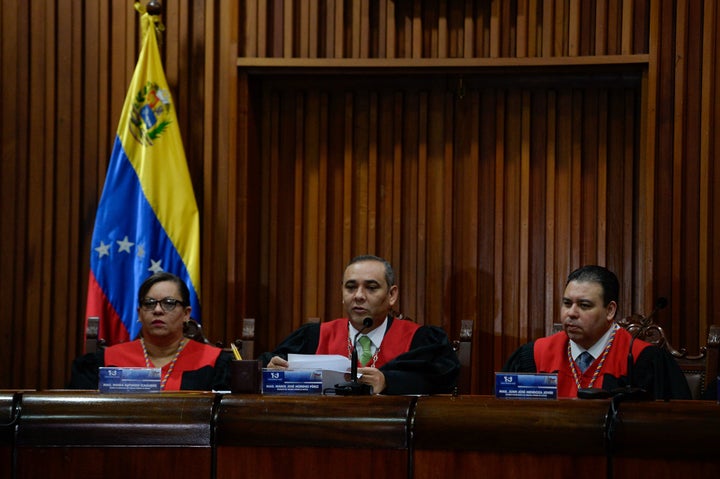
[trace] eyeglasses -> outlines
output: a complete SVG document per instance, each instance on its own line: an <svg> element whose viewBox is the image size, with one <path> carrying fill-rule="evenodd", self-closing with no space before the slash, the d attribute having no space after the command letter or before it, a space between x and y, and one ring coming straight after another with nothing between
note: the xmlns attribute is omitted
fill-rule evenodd
<svg viewBox="0 0 720 479"><path fill-rule="evenodd" d="M140 303L141 308L146 311L154 311L158 302L161 306L162 310L166 312L170 312L174 310L177 304L185 306L185 303L179 300L172 298L167 297L159 300L151 298L147 298L143 299Z"/></svg>

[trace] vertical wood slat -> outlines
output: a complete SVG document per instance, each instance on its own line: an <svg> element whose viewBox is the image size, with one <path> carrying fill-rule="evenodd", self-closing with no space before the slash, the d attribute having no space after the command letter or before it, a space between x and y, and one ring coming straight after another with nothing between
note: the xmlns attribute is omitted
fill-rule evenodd
<svg viewBox="0 0 720 479"><path fill-rule="evenodd" d="M300 270L302 276L301 284L318 284L318 272L316 268L319 262L318 239L324 237L319 228L321 219L319 215L321 206L324 202L320 200L321 179L319 175L320 164L324 159L320 158L319 131L302 130L298 134L297 150L302 157L295 163L300 167L304 167L304 172L298 176L301 183L299 194L301 197L298 202L301 212L298 217L304 219L301 229L300 240L301 250L299 256L302 264ZM307 95L306 110L298 120L299 124L312 124L321 125L319 106L319 94L311 90ZM303 303L300 318L311 317L310 311L319 311L319 297L316 293L307 295Z"/></svg>
<svg viewBox="0 0 720 479"><path fill-rule="evenodd" d="M52 191L51 185L55 166L52 162L47 165L48 173L47 178L39 174L41 159L45 157L45 138L31 138L28 150L29 165L28 178L28 208L44 220L30 223L28 231L28 253L38 261L31 272L46 277L48 265L44 263L50 259L44 249L47 224L46 218L51 217L51 212L47 210L46 195L48 190ZM46 65L48 44L53 39L46 30L45 8L37 3L30 6L29 18L41 26L37 33L37 41L30 45L29 56L30 82L26 107L29 111L29 122L33 125L37 125L44 130L48 127L45 109L47 94L43 86L46 72L53 69L53 65ZM26 333L29 337L39 338L42 344L47 344L47 303L42 301L41 290L29 290L25 298L26 303L25 307L29 315L38 318L38 321L28 325ZM39 372L26 363L24 372L28 377L32 377L37 381L43 380ZM48 364L47 350L41 350L39 360L42 365ZM46 189L45 181L50 181Z"/></svg>
<svg viewBox="0 0 720 479"><path fill-rule="evenodd" d="M568 23L569 24L568 31L568 38L567 42L568 56L578 56L580 53L580 22L581 18L580 14L581 2L569 2Z"/></svg>
<svg viewBox="0 0 720 479"><path fill-rule="evenodd" d="M474 46L475 44L476 36L482 34L482 29L477 29L473 16L473 4L468 1L465 5L463 32L463 37L464 41L462 46L463 58L473 58L476 54ZM440 32L443 40L440 44L440 57L448 57L448 27L446 19L447 15L442 15L442 11L447 11L448 8L446 4L445 7L441 12L441 16L439 20L441 27Z"/></svg>
<svg viewBox="0 0 720 479"><path fill-rule="evenodd" d="M568 27L568 21L566 18L565 3L561 0L555 0L554 12L553 39L553 47L552 45L553 56L560 56L569 55L567 48L568 42L565 36L566 32L566 27Z"/></svg>
<svg viewBox="0 0 720 479"><path fill-rule="evenodd" d="M386 58L394 58L397 56L396 47L396 40L395 2L388 0L386 6L385 14L387 30L386 33Z"/></svg>
<svg viewBox="0 0 720 479"><path fill-rule="evenodd" d="M530 226L531 218L530 193L531 189L530 175L531 125L531 117L530 92L524 91L520 100L520 122L521 140L519 177L519 200L520 204L519 213L520 230L519 235L519 266L518 277L520 281L519 289L518 312L520 331L528 331L530 317L529 306L529 286L523 284L525 278L530 278L530 269L531 253Z"/></svg>
<svg viewBox="0 0 720 479"><path fill-rule="evenodd" d="M294 40L290 43L296 43L298 46L298 51L297 56L303 58L311 58L315 57L311 53L310 47L311 39L310 41L311 33L317 31L311 29L310 6L311 4L315 5L315 2L303 2L298 5L297 36L297 40Z"/></svg>
<svg viewBox="0 0 720 479"><path fill-rule="evenodd" d="M711 239L710 231L711 205L711 145L712 105L704 101L701 106L701 123L703 127L700 133L700 170L699 201L700 205L698 213L700 218L699 235L701 239L699 247L699 302L698 307L699 317L707 317L711 304L707 278L709 278L710 249L708 243ZM717 14L718 10L716 2L705 1L703 11L703 41L701 82L702 98L713 98L713 74L717 69L718 47L713 36L713 32L717 32L718 24ZM701 325L700 336L705 337L707 333L708 325Z"/></svg>
<svg viewBox="0 0 720 479"><path fill-rule="evenodd" d="M58 220L55 226L54 236L61 244L52 247L58 269L49 272L49 276L54 277L54 297L58 298L51 310L60 310L65 317L71 317L78 308L71 291L78 289L76 264L72 260L72 248L79 243L72 225L77 224L77 213L79 207L77 182L73 181L73 171L79 171L78 154L79 139L76 131L66 132L64 125L70 125L73 112L79 114L77 95L59 95L55 92L72 92L74 82L80 70L73 70L73 43L78 40L73 24L73 17L58 16L55 34L57 45L57 78L47 78L48 85L55 84L53 94L58 96L55 131L57 136L54 147L57 153L56 186L53 201L57 206L53 214ZM71 338L50 349L50 364L63 361L74 352L75 323L53 320L50 313L50 337ZM48 383L64 382L64 373L57 368L47 367L46 372L50 375ZM58 8L73 11L73 4L69 0L58 4ZM69 167L63 168L62 159L67 159ZM58 205L70 205L66 211ZM68 351L68 342L73 347ZM49 145L51 151L54 145Z"/></svg>
<svg viewBox="0 0 720 479"><path fill-rule="evenodd" d="M622 23L621 46L621 54L631 54L633 36L632 33L633 9L634 1L630 0L623 0L622 9Z"/></svg>
<svg viewBox="0 0 720 479"><path fill-rule="evenodd" d="M268 0L257 0L257 8L255 8L253 13L257 16L248 15L247 21L256 21L257 27L255 31L254 30L255 39L253 40L255 48L254 52L257 57L264 57L268 56L267 44L268 34L268 28L269 24L268 19Z"/></svg>
<svg viewBox="0 0 720 479"><path fill-rule="evenodd" d="M685 97L683 93L686 79L685 64L686 55L682 54L676 59L674 84L675 82L675 114L673 120L673 152L672 156L673 182L672 189L673 193L672 258L673 272L672 270L673 284L681 285L681 279L682 258L684 247L682 239L683 227L683 199L684 193L682 152L684 148L683 124L684 120L683 113ZM675 22L676 26L685 24L687 16L688 6L686 0L678 0ZM686 52L687 32L683 28L676 38L677 52Z"/></svg>
<svg viewBox="0 0 720 479"><path fill-rule="evenodd" d="M551 1L547 1L543 3L542 28L543 33L542 42L542 57L548 57L553 56L554 50L554 32L555 26L554 13L554 9Z"/></svg>
<svg viewBox="0 0 720 479"><path fill-rule="evenodd" d="M546 271L545 292L544 302L546 306L545 311L545 333L549 334L552 330L555 314L554 306L558 295L555 278L561 276L555 268L556 262L555 237L558 223L556 212L556 200L549 200L547 204L545 233L546 237L545 258ZM557 154L556 147L557 114L555 108L557 101L555 92L547 92L547 132L546 163L547 175L545 196L551 197L556 188L556 178L555 174L557 170L556 161Z"/></svg>
<svg viewBox="0 0 720 479"><path fill-rule="evenodd" d="M315 58L319 57L319 40L316 32L320 31L321 27L319 16L320 11L317 2L311 2L309 8L310 8L309 15L309 58Z"/></svg>
<svg viewBox="0 0 720 479"><path fill-rule="evenodd" d="M495 292L498 297L504 298L506 293L505 289L503 255L504 250L503 246L505 238L505 223L504 200L505 196L504 178L503 137L504 131L502 127L505 122L504 111L505 99L504 92L498 92L494 112L496 128L494 146L494 169L493 188L495 192L494 205L494 216L499 223L494 229L493 252L492 262L493 266L495 286ZM493 346L493 364L502 361L502 347L505 325L503 321L504 316L509 313L504 310L508 305L500 300L495 316L493 327L495 339Z"/></svg>
<svg viewBox="0 0 720 479"><path fill-rule="evenodd" d="M517 17L517 38L516 43L517 47L515 56L519 58L523 58L528 56L529 46L529 13L528 8L529 10L528 0L519 0L517 7L518 12Z"/></svg>
<svg viewBox="0 0 720 479"><path fill-rule="evenodd" d="M434 284L427 284L429 270L427 250L428 244L428 206L427 202L428 196L428 125L432 124L429 117L428 105L429 95L424 91L419 98L419 106L417 116L418 125L417 146L418 151L417 156L417 223L414 229L417 233L417 251L413 259L417 265L415 284L415 311L422 311L422 322L427 316L426 303L426 288L435 288Z"/></svg>
<svg viewBox="0 0 720 479"><path fill-rule="evenodd" d="M282 57L287 58L293 58L294 54L293 50L295 45L294 41L295 39L295 3L287 1L283 2L282 17L283 25L282 34Z"/></svg>
<svg viewBox="0 0 720 479"><path fill-rule="evenodd" d="M642 17L647 7L645 3L637 4L632 0L601 0L587 3L562 0L521 0L513 7L510 3L497 0L487 3L474 0L459 2L441 1L437 5L412 2L398 6L392 0L349 2L338 0L324 0L323 8L316 2L273 0L273 20L267 20L267 0L245 2L243 57L263 56L265 39L271 37L275 47L272 57L342 58L346 47L350 48L350 58L396 58L395 43L396 26L401 33L402 49L406 58L485 57L569 56L640 53L645 46L639 37L645 29ZM489 16L489 47L485 53L475 47L484 44L483 17ZM402 10L401 15L395 16L396 7ZM345 15L344 8L351 8L349 15Z"/></svg>
<svg viewBox="0 0 720 479"><path fill-rule="evenodd" d="M296 93L293 99L295 108L288 108L288 113L294 112L294 148L285 153L293 161L288 173L292 172L292 182L288 182L292 190L294 213L289 222L293 230L285 237L290 239L291 243L288 247L292 252L290 265L292 273L290 275L293 285L302 284L305 257L303 249L305 242L303 236L307 216L302 213L306 203L304 179L307 160L305 159L306 147L304 142L305 124L304 120L306 107L305 98L301 93ZM300 326L302 319L309 315L303 315L303 305L306 299L303 295L294 295L290 300L290 308L293 328ZM293 121L288 116L287 121Z"/></svg>
<svg viewBox="0 0 720 479"><path fill-rule="evenodd" d="M608 9L607 0L597 0L595 7L595 15L596 19L595 24L595 55L605 55L608 53L607 44L607 24L608 16L607 18Z"/></svg>
<svg viewBox="0 0 720 479"><path fill-rule="evenodd" d="M345 46L344 37L344 4L343 0L336 0L335 3L334 35L335 33L334 48L334 58L340 58L344 57Z"/></svg>
<svg viewBox="0 0 720 479"><path fill-rule="evenodd" d="M501 47L501 36L500 23L502 7L502 2L499 0L493 0L491 4L490 31L490 57L495 58L500 57Z"/></svg>
<svg viewBox="0 0 720 479"><path fill-rule="evenodd" d="M608 231L608 200L607 195L609 194L608 183L608 151L607 144L602 140L608 136L608 122L612 112L608 110L607 104L609 100L605 92L600 92L599 96L597 130L598 139L597 144L597 156L599 166L597 183L598 197L598 240L596 248L598 252L597 263L603 265L610 264L606 255L608 247L607 239ZM632 124L632 119L626 119L627 124Z"/></svg>
<svg viewBox="0 0 720 479"><path fill-rule="evenodd" d="M535 57L539 57L542 44L541 40L542 24L538 17L540 0L529 0L528 9L528 56Z"/></svg>

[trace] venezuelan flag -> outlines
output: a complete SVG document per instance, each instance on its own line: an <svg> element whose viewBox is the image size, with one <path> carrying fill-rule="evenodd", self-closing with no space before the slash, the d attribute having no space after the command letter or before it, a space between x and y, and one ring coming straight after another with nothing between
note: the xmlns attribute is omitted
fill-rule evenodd
<svg viewBox="0 0 720 479"><path fill-rule="evenodd" d="M111 344L134 339L140 331L137 312L137 292L142 282L156 271L166 271L178 275L187 283L191 294L192 317L200 322L199 281L199 214L189 174L173 102L162 66L155 34L156 18L144 12L141 18L143 37L142 48L124 104L96 217L92 241L86 317L96 316L100 318L99 338L104 338Z"/></svg>

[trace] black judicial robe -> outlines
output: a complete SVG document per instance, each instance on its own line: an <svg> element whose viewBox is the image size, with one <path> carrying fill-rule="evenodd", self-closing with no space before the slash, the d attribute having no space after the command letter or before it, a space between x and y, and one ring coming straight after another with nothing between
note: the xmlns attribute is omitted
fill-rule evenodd
<svg viewBox="0 0 720 479"><path fill-rule="evenodd" d="M172 373L168 379L165 390L230 390L229 364L233 357L231 353L215 347L192 340L188 341L178 357ZM99 368L106 366L133 367L145 367L145 360L143 350L139 340L134 340L105 348L81 356L73 360L71 378L68 388L73 389L98 389L99 375ZM163 378L167 372L169 364L162 368Z"/></svg>
<svg viewBox="0 0 720 479"><path fill-rule="evenodd" d="M631 336L625 329L619 328L612 346L602 366L596 382L591 386L609 391L630 385L644 389L655 399L691 399L691 394L685 377L674 358L665 350L640 340L636 340L633 345L633 373L632 384L628 378L627 366ZM558 397L577 397L577 387L567 355L567 349L569 340L565 332L561 331L551 336L523 345L511 355L503 368L504 372L558 372ZM579 379L581 388L589 387L591 379L602 359L597 357L595 361Z"/></svg>
<svg viewBox="0 0 720 479"><path fill-rule="evenodd" d="M385 374L386 388L382 394L392 395L413 394L432 394L451 393L456 386L460 368L459 361L443 329L432 326L418 326L415 330L406 352L392 358L386 358L388 362L377 368ZM302 326L288 336L274 351L262 354L260 358L265 366L275 355L287 359L287 354L317 354L320 342L321 327L336 327L336 321L344 322L346 333L348 318L344 318L325 323L310 323ZM385 343L386 339L393 340L393 325L406 320L388 317L386 334L380 347L381 352L384 344L386 350L390 349ZM341 349L335 352L327 351L333 354L347 354L347 343L343 340Z"/></svg>

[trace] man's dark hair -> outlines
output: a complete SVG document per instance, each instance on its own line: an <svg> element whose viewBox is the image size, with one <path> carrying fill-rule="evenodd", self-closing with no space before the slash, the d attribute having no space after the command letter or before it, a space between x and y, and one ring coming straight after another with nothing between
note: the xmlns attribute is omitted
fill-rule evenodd
<svg viewBox="0 0 720 479"><path fill-rule="evenodd" d="M388 285L388 288L395 285L395 275L394 271L392 267L388 261L380 257L373 255L360 255L352 258L346 267L359 262L368 261L375 261L379 262L383 264L385 269L385 278Z"/></svg>
<svg viewBox="0 0 720 479"><path fill-rule="evenodd" d="M566 281L566 285L572 281L579 282L591 282L600 284L603 290L603 298L604 306L606 306L612 301L618 303L619 293L619 282L617 276L611 271L603 266L593 265L587 265L579 268L570 273Z"/></svg>
<svg viewBox="0 0 720 479"><path fill-rule="evenodd" d="M167 272L157 272L146 279L141 285L138 291L138 305L145 298L149 290L154 284L167 281L175 283L178 287L181 297L181 299L185 306L190 306L190 295L189 290L186 284L182 279L175 275Z"/></svg>

